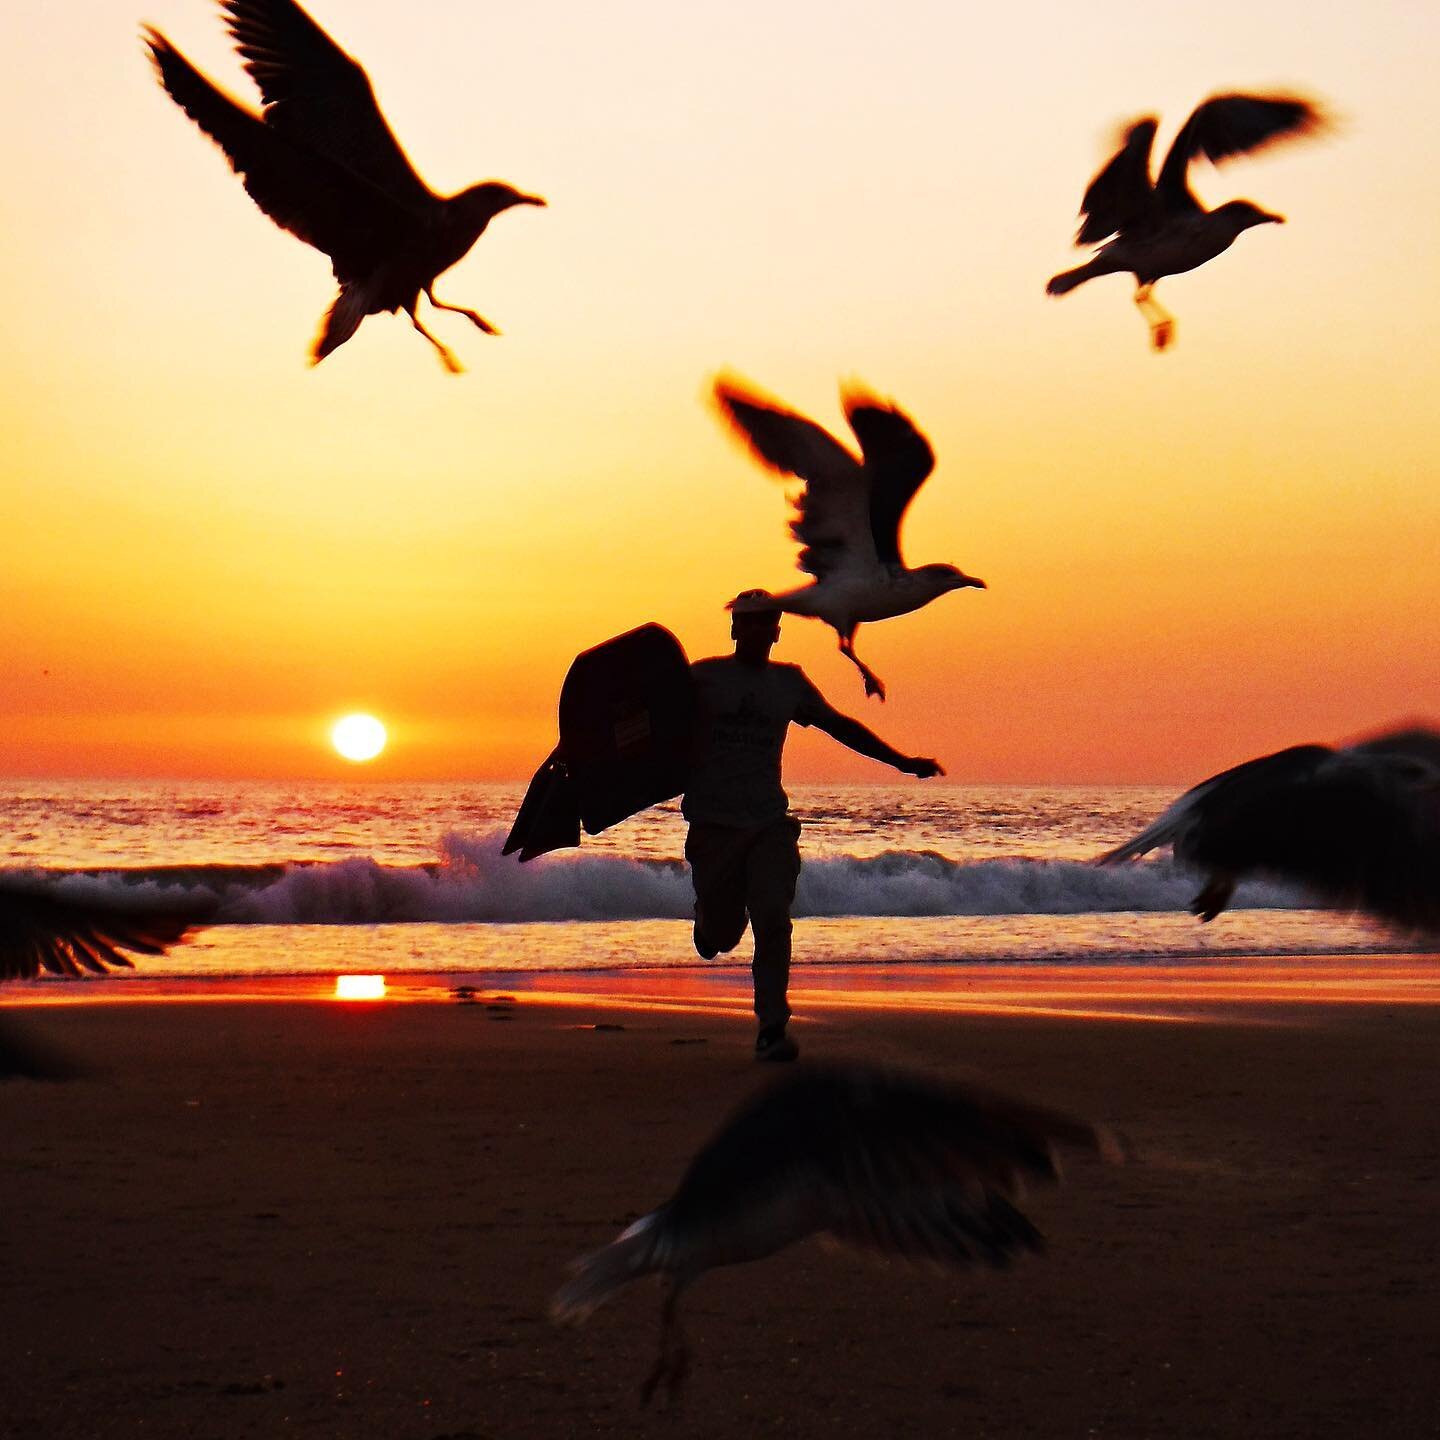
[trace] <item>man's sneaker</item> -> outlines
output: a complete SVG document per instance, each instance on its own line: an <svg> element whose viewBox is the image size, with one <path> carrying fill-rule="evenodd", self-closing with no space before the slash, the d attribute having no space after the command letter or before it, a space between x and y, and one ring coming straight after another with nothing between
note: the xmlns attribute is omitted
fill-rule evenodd
<svg viewBox="0 0 1440 1440"><path fill-rule="evenodd" d="M758 1034L755 1046L755 1057L757 1061L776 1063L784 1063L796 1060L800 1052L798 1045L786 1032L784 1025L762 1028Z"/></svg>

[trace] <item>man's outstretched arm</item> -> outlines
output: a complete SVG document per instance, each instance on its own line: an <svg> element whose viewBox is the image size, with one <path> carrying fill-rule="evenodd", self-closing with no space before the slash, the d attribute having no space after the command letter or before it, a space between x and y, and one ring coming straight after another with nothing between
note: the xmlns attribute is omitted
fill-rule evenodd
<svg viewBox="0 0 1440 1440"><path fill-rule="evenodd" d="M860 754L891 766L900 771L923 779L945 774L943 767L933 758L915 757L901 754L862 723L827 706L824 711L816 716L811 723L845 746Z"/></svg>

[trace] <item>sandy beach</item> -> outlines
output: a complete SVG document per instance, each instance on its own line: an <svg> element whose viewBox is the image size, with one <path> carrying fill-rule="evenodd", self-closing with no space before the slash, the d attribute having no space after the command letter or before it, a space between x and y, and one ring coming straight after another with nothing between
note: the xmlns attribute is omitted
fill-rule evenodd
<svg viewBox="0 0 1440 1440"><path fill-rule="evenodd" d="M1051 1250L1005 1274L945 1275L888 1267L808 1243L758 1265L711 1273L684 1307L695 1363L679 1415L641 1411L636 1394L655 1352L658 1289L639 1284L576 1331L553 1328L545 1310L567 1262L667 1195L696 1147L764 1076L751 1061L744 1004L689 1003L681 985L670 1010L621 994L608 1001L517 996L516 1004L136 1001L23 1007L25 1026L103 1068L98 1077L66 1085L0 1085L6 1180L0 1250L0 1322L8 1341L0 1430L8 1438L378 1436L388 1440L563 1435L1414 1436L1440 1432L1435 1191L1440 1175L1440 1008L1384 994L1315 1001L1296 991L1217 987L1196 1000L1152 997L1132 978L1122 1003L1067 1014L1033 981L1027 1010L806 1002L808 977L795 990L805 1056L858 1056L965 1076L1108 1121L1128 1135L1140 1158L1121 1170L1075 1162L1062 1189L1029 1198Z"/></svg>

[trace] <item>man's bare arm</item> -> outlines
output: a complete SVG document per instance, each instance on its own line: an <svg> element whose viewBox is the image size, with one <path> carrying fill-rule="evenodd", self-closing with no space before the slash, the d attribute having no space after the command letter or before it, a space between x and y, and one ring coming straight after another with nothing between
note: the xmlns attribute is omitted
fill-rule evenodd
<svg viewBox="0 0 1440 1440"><path fill-rule="evenodd" d="M936 760L930 758L906 756L895 749L859 721L828 708L811 722L844 746L860 754L922 779L945 774L944 770Z"/></svg>

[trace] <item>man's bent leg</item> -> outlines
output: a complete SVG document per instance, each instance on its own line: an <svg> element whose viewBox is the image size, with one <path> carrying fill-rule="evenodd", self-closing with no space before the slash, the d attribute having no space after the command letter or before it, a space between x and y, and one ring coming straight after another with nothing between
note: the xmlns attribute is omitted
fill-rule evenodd
<svg viewBox="0 0 1440 1440"><path fill-rule="evenodd" d="M743 935L747 920L745 901L745 849L752 832L732 827L692 823L686 839L685 854L691 868L695 897L694 941L697 952L705 959L733 950Z"/></svg>
<svg viewBox="0 0 1440 1440"><path fill-rule="evenodd" d="M755 1012L762 1031L783 1030L790 1016L787 994L791 955L791 910L800 869L799 822L789 818L765 829L755 838L745 857L745 895L754 940L753 975Z"/></svg>

